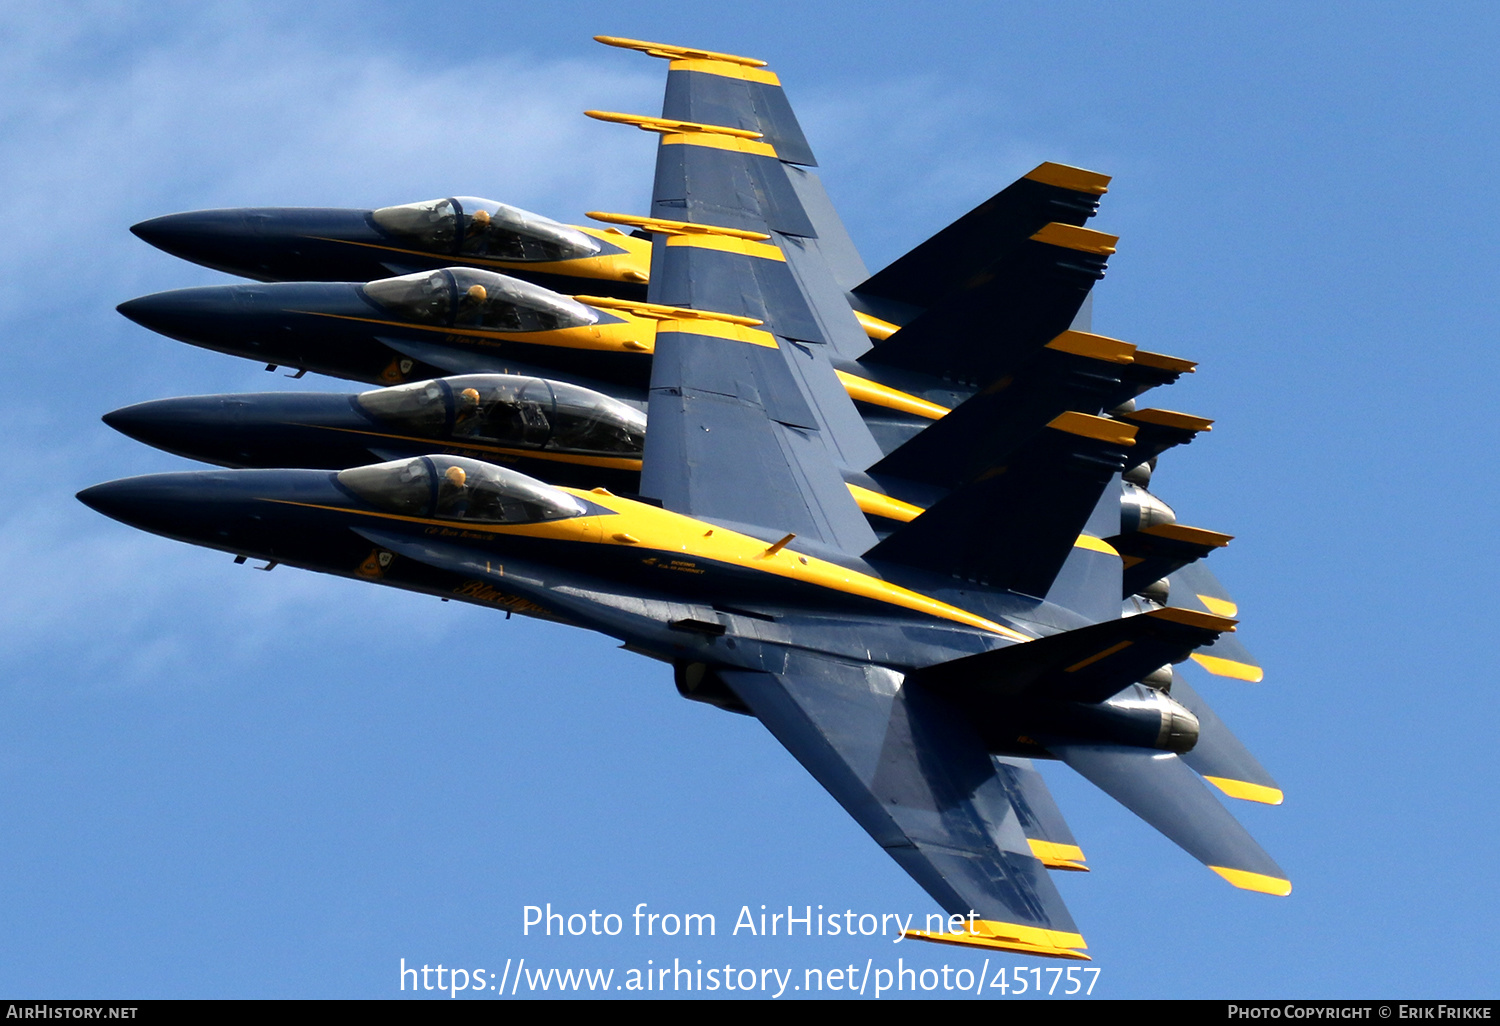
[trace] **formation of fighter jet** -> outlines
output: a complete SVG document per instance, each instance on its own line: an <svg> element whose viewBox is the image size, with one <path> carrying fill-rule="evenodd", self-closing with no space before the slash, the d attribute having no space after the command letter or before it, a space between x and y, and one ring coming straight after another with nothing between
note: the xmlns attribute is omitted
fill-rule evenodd
<svg viewBox="0 0 1500 1026"><path fill-rule="evenodd" d="M277 393L161 399L106 414L108 424L150 445L225 468L133 478L85 489L81 501L131 526L231 553L491 606L602 632L671 667L680 694L760 721L962 928L913 937L1062 958L1088 957L1048 872L1088 867L1032 759L1062 760L1237 887L1285 895L1291 883L1206 785L1234 798L1280 804L1281 789L1173 666L1191 657L1213 674L1259 681L1260 669L1234 637L1236 606L1202 560L1230 538L1185 524L1147 488L1159 455L1210 428L1204 418L1139 404L1195 365L1091 332L1089 296L1118 240L1086 226L1110 180L1086 170L1045 163L878 273L869 275L819 182L811 150L774 74L758 59L601 36L599 41L670 61L662 116L587 112L661 135L648 214L590 213L609 230L570 226L496 202L463 196L370 210L229 210L167 215L132 229L153 246L258 283L180 290L123 303L121 313L166 336L253 360L383 386L356 393Z"/></svg>

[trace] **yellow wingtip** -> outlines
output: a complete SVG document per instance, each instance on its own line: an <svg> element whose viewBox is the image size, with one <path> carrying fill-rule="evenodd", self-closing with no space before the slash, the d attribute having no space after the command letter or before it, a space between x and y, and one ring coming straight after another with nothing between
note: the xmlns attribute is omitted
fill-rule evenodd
<svg viewBox="0 0 1500 1026"><path fill-rule="evenodd" d="M1046 344L1046 348L1118 364L1128 364L1133 362L1136 347L1130 343L1104 336L1069 329L1061 333Z"/></svg>
<svg viewBox="0 0 1500 1026"><path fill-rule="evenodd" d="M1031 240L1054 246L1105 256L1111 255L1116 252L1119 237L1094 230L1058 222L1051 222L1031 236Z"/></svg>
<svg viewBox="0 0 1500 1026"><path fill-rule="evenodd" d="M1106 194L1111 176L1089 170L1052 162L1044 162L1023 177L1027 179L1066 189L1098 195Z"/></svg>
<svg viewBox="0 0 1500 1026"><path fill-rule="evenodd" d="M1135 445L1137 427L1107 418L1071 411L1067 411L1059 415L1047 424L1049 428L1126 447Z"/></svg>
<svg viewBox="0 0 1500 1026"><path fill-rule="evenodd" d="M1204 595L1198 593L1197 598L1212 612L1218 615L1229 617L1237 616L1238 610L1237 604L1231 601Z"/></svg>
<svg viewBox="0 0 1500 1026"><path fill-rule="evenodd" d="M1190 658L1212 674L1255 683L1261 682L1264 677L1264 670L1260 667L1236 661L1194 652Z"/></svg>
<svg viewBox="0 0 1500 1026"><path fill-rule="evenodd" d="M904 932L904 937L926 941L1076 960L1092 960L1081 950L1088 946L1079 934L987 920L975 920L967 932L955 933L908 930Z"/></svg>
<svg viewBox="0 0 1500 1026"><path fill-rule="evenodd" d="M1045 866L1050 869L1087 872L1091 869L1085 863L1085 857L1079 846L1028 838L1028 844L1033 855Z"/></svg>
<svg viewBox="0 0 1500 1026"><path fill-rule="evenodd" d="M1210 868L1235 887L1278 896L1288 896L1293 888L1289 880L1241 870L1215 866L1210 866Z"/></svg>
<svg viewBox="0 0 1500 1026"><path fill-rule="evenodd" d="M1205 776L1205 779L1230 797L1270 805L1281 805L1284 800L1284 793L1278 788L1223 777Z"/></svg>

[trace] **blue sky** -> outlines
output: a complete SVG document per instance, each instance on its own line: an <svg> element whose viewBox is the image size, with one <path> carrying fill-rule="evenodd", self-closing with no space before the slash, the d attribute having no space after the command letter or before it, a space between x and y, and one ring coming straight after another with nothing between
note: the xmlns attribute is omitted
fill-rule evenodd
<svg viewBox="0 0 1500 1026"><path fill-rule="evenodd" d="M8 4L0 14L1 335L7 360L0 419L9 483L0 519L0 993L21 996L397 996L399 965L637 968L673 962L801 970L854 963L978 969L972 952L889 941L728 936L741 905L927 914L933 905L756 723L680 700L664 670L589 634L284 568L269 574L99 518L71 497L94 482L186 465L114 434L97 417L127 403L182 393L342 387L283 377L149 334L113 312L124 298L226 279L154 251L128 234L130 223L177 210L260 204L374 206L453 194L483 195L572 221L590 209L645 210L654 138L582 118L584 107L656 112L665 65L591 42L606 32L761 56L783 77L852 236L877 268L1045 159L1115 175L1096 227L1122 236L1095 305L1095 330L1202 363L1197 374L1151 401L1217 419L1214 432L1164 460L1155 487L1186 522L1238 536L1214 564L1241 604L1242 637L1268 668L1263 685L1190 678L1284 786L1285 806L1233 808L1295 881L1286 900L1236 892L1062 767L1043 767L1095 871L1059 880L1101 973L1094 993L1111 997L1494 996L1497 696L1490 642L1495 615L1496 197L1499 14L1489 5L944 4L548 5L500 4L96 4ZM549 903L562 912L712 912L715 939L523 937L522 907Z"/></svg>

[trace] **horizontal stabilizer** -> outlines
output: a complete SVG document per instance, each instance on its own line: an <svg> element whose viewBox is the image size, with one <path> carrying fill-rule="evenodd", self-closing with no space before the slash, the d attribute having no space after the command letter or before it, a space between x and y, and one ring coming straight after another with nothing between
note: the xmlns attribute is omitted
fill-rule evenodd
<svg viewBox="0 0 1500 1026"><path fill-rule="evenodd" d="M1191 651L1234 627L1232 620L1184 610L1160 609L1143 614L1107 621L924 668L912 675L917 682L944 691L991 698L1032 697L1085 702L1101 702L1166 664L1183 660Z"/></svg>
<svg viewBox="0 0 1500 1026"><path fill-rule="evenodd" d="M1057 418L1006 463L986 470L978 479L954 491L865 553L868 559L891 561L1040 597L1045 596L1106 488L1125 461L1133 429L1114 420L1067 412ZM1028 539L1025 545L1015 544L1018 538Z"/></svg>
<svg viewBox="0 0 1500 1026"><path fill-rule="evenodd" d="M1154 582L1228 544L1232 536L1175 523L1162 523L1106 539L1124 558L1123 597L1138 593Z"/></svg>
<svg viewBox="0 0 1500 1026"><path fill-rule="evenodd" d="M1102 490L1097 504L1045 596L1048 602L1079 614L1089 623L1115 619L1123 614L1119 598L1124 565L1119 553L1101 539L1119 528L1122 491L1114 481Z"/></svg>
<svg viewBox="0 0 1500 1026"><path fill-rule="evenodd" d="M881 299L928 308L940 303L955 287L985 270L1008 251L1052 222L1081 227L1097 210L1100 196L1107 191L1109 176L1058 164L1044 163L862 283L854 291L857 298Z"/></svg>
<svg viewBox="0 0 1500 1026"><path fill-rule="evenodd" d="M1193 654L1192 660L1214 675L1255 683L1261 682L1264 678L1264 670L1244 646L1234 639L1221 638L1219 642Z"/></svg>
<svg viewBox="0 0 1500 1026"><path fill-rule="evenodd" d="M1019 821L1033 855L1050 869L1073 871L1088 871L1083 853L1041 775L1027 758L993 756L997 777Z"/></svg>
<svg viewBox="0 0 1500 1026"><path fill-rule="evenodd" d="M862 363L938 375L979 387L987 386L1025 361L1048 342L1068 330L1095 281L1103 277L1105 265L1118 238L1083 228L1054 223L1044 228L883 341L860 358Z"/></svg>
<svg viewBox="0 0 1500 1026"><path fill-rule="evenodd" d="M958 406L871 467L871 472L953 489L1007 458L1067 410L1096 414L1120 381L1120 368L1130 363L1132 347L1125 343L1069 330L1033 354L1022 369L1007 375ZM1129 461L1139 462L1132 446Z"/></svg>
<svg viewBox="0 0 1500 1026"><path fill-rule="evenodd" d="M1197 743L1192 750L1182 755L1184 762L1227 795L1239 799L1280 806L1284 797L1281 789L1267 771L1228 728L1203 698L1178 675L1172 686L1172 697L1191 711L1199 720L1200 731Z"/></svg>
<svg viewBox="0 0 1500 1026"><path fill-rule="evenodd" d="M1168 604L1184 608L1194 608L1226 616L1237 616L1239 611L1237 603L1209 568L1202 564L1196 563L1186 565L1172 574L1172 596Z"/></svg>
<svg viewBox="0 0 1500 1026"><path fill-rule="evenodd" d="M1278 895L1290 894L1291 884L1285 873L1213 795L1183 759L1174 754L1120 746L1050 744L1049 751L1236 887Z"/></svg>
<svg viewBox="0 0 1500 1026"><path fill-rule="evenodd" d="M1237 616L1238 606L1210 569L1203 562L1192 562L1175 571L1169 576L1170 588L1168 605L1175 608L1202 610L1225 616ZM1265 674L1260 663L1235 636L1224 635L1216 642L1193 654L1192 659L1212 674L1253 682L1260 682Z"/></svg>

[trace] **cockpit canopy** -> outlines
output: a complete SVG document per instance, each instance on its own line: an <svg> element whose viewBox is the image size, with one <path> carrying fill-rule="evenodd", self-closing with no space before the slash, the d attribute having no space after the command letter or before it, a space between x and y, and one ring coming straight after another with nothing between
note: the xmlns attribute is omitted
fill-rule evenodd
<svg viewBox="0 0 1500 1026"><path fill-rule="evenodd" d="M407 320L425 324L524 333L590 326L601 318L594 308L536 285L491 272L463 267L455 267L372 281L361 287L365 295L390 313Z"/></svg>
<svg viewBox="0 0 1500 1026"><path fill-rule="evenodd" d="M523 210L476 197L452 197L377 209L371 214L376 225L399 240L424 251L486 257L513 262L550 262L597 256L603 248L599 241L575 228Z"/></svg>
<svg viewBox="0 0 1500 1026"><path fill-rule="evenodd" d="M496 374L475 374L424 381L361 393L355 401L371 416L422 437L466 439L509 446L582 454L637 458L643 453L646 414L606 395L579 386L537 378Z"/></svg>
<svg viewBox="0 0 1500 1026"><path fill-rule="evenodd" d="M348 469L337 474L337 481L357 496L379 508L403 515L479 523L506 524L527 524L571 518L585 514L588 507L568 493L511 470L467 458L435 455Z"/></svg>

